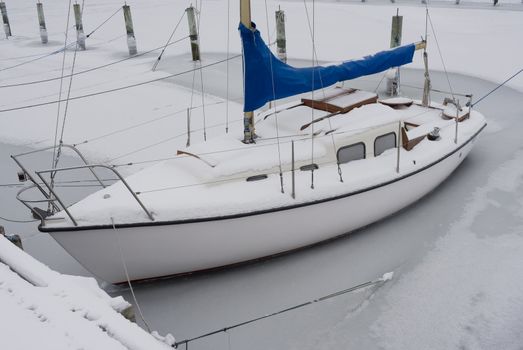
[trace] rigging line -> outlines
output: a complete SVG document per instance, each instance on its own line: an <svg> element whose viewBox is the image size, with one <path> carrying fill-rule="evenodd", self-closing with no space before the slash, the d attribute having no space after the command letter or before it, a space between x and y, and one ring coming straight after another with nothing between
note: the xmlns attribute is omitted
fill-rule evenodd
<svg viewBox="0 0 523 350"><path fill-rule="evenodd" d="M204 127L203 131L204 141L208 140L207 139L206 124L205 101L204 83L201 56L201 51L200 53L199 66L201 89L202 108L203 118L203 127ZM203 1L200 1L200 6L198 11L197 12L197 29L198 41L199 51L200 49L200 31L201 17Z"/></svg>
<svg viewBox="0 0 523 350"><path fill-rule="evenodd" d="M315 43L313 39L313 30L311 26L309 14L308 9L305 0L303 1L306 15L309 32L310 37L311 37L313 49L313 66L316 65L314 64L319 65L319 61L316 48ZM321 72L319 72L319 76L322 93L324 98L325 98L325 94L323 81L322 77Z"/></svg>
<svg viewBox="0 0 523 350"><path fill-rule="evenodd" d="M174 29L163 47L163 48L157 59L152 68L152 71L155 71L166 49L170 44L169 44L171 40L178 28L182 20L186 13L185 10L182 14L182 15L178 21ZM186 38L190 37L188 36L184 37Z"/></svg>
<svg viewBox="0 0 523 350"><path fill-rule="evenodd" d="M184 188L195 187L222 183L233 182L240 180L245 180L246 176L239 176L239 177L223 179L211 181L203 182L192 183L174 186L164 187L157 188L148 190L138 191L134 192L138 195L159 192L176 190ZM331 161L325 161L323 162L317 163L318 166L329 165L335 164ZM278 171L269 171L264 174L269 175L278 175ZM290 169L283 172L286 174L290 173L292 170ZM185 156L182 158L187 158L191 156Z"/></svg>
<svg viewBox="0 0 523 350"><path fill-rule="evenodd" d="M83 179L81 180L72 180L56 181L55 184L67 184L80 183L89 182L93 183L94 182L99 183L99 181L98 180L90 179ZM5 184L0 184L0 187L23 187L27 186L23 183L3 183ZM117 181L120 179L116 178L108 178L106 179L101 179L102 182L107 181ZM44 185L44 183L42 182L38 182L39 185Z"/></svg>
<svg viewBox="0 0 523 350"><path fill-rule="evenodd" d="M455 99L455 97L450 80L442 54L437 37L433 24L430 14L428 11L428 7L426 13L427 17L429 20L430 24L434 37L438 50L439 55L444 69L445 74L453 99Z"/></svg>
<svg viewBox="0 0 523 350"><path fill-rule="evenodd" d="M0 69L0 72L22 66L39 60L53 55L59 53L66 49L62 48L60 49L36 58L8 67ZM86 36L88 38L97 30L122 9L120 8L100 25L91 32ZM76 40L75 42L71 43L64 47L68 48L76 44ZM83 12L83 4L82 6L82 14Z"/></svg>
<svg viewBox="0 0 523 350"><path fill-rule="evenodd" d="M408 84L402 84L402 86L419 90L423 90L425 88L421 87ZM437 89L433 89L431 86L431 92L435 92L445 94L452 93L449 91L441 90ZM458 93L454 92L454 95L462 97L470 97L470 94Z"/></svg>
<svg viewBox="0 0 523 350"><path fill-rule="evenodd" d="M125 61L143 56L160 49L165 46L160 46L141 53L102 65L98 66L74 73L74 76L90 72L111 66ZM40 80L20 83L5 85L0 85L0 88L5 88L22 86L43 83L61 79L61 77L56 77ZM186 36L167 44L169 46L180 42L190 37ZM65 75L64 78L71 76L69 75Z"/></svg>
<svg viewBox="0 0 523 350"><path fill-rule="evenodd" d="M279 169L280 181L281 193L284 193L283 177L282 168L281 153L279 133L278 114L275 114L276 134L277 139L278 159ZM275 86L274 76L273 63L273 55L270 55L269 59L270 63L271 76L272 86L273 98L274 108L275 112L277 109L276 101ZM269 20L268 11L267 0L265 0L265 7L266 21L267 29L269 28ZM267 30L268 41L270 43L270 32L271 31Z"/></svg>
<svg viewBox="0 0 523 350"><path fill-rule="evenodd" d="M229 326L223 328L218 330L212 331L202 335L177 342L174 345L175 348L183 344L187 345L190 342L224 332L226 332L232 329L243 326L268 318L302 308L309 305L331 299L335 297L357 291L375 285L381 284L386 282L392 278L392 272L389 272L376 279L333 293L311 300L271 313Z"/></svg>
<svg viewBox="0 0 523 350"><path fill-rule="evenodd" d="M94 141L123 132L145 125L167 118L176 115L186 112L187 108L183 108L185 109L178 110L174 112L166 114L162 116L136 124L120 129L89 139L87 139L81 142L73 144L74 147L88 143L92 143ZM211 106L220 104L225 102L219 101L209 105ZM196 109L201 106L197 106L193 108Z"/></svg>
<svg viewBox="0 0 523 350"><path fill-rule="evenodd" d="M312 89L314 86L314 77L315 79L314 70L314 64L315 42L315 1L313 0L312 3L312 65L313 63L312 72ZM314 164L314 122L311 128L311 164ZM311 168L311 189L314 189L314 165ZM311 121L315 120L314 119L314 108L311 108ZM314 89L311 92L312 106L314 103Z"/></svg>
<svg viewBox="0 0 523 350"><path fill-rule="evenodd" d="M304 2L309 32L312 40L313 38L313 30L312 30L309 16L308 9L306 5L304 0ZM319 61L314 39L312 43L313 46L313 64L319 65ZM319 72L319 76L322 94L324 99L326 97L325 90L324 86L321 72ZM341 167L337 160L338 169L337 169L340 180L340 182L343 182L343 179ZM334 151L336 153L337 146L333 135L331 134L331 140ZM332 123L330 117L328 120L329 127L332 131ZM315 57L315 63L314 61Z"/></svg>
<svg viewBox="0 0 523 350"><path fill-rule="evenodd" d="M65 105L64 113L62 121L61 133L57 151L56 152L56 156L54 159L54 163L53 168L57 167L61 155L65 126L68 114L69 102L72 87L73 77L77 54L79 46L78 42L77 42L73 56L73 59L71 67L71 72ZM50 174L51 180L51 189L54 185L54 180L57 172L53 172ZM85 0L82 0L82 9L81 16L83 15L83 11L85 3ZM55 136L55 149L56 147L56 134ZM54 148L53 150L53 156L54 154Z"/></svg>
<svg viewBox="0 0 523 350"><path fill-rule="evenodd" d="M190 157L191 156L177 155L176 156L138 161L120 164L111 164L110 166L114 167L133 166L147 163L184 158ZM117 157L110 160L108 162L136 153L143 150L185 135L187 133L183 133L159 142ZM367 126L366 127L350 129L338 132L332 132L327 135L316 136L317 138L330 137L331 134L340 135L368 130ZM217 154L237 151L246 149L243 146L242 147L232 148L216 151L197 153L198 156ZM294 134L296 135L280 136L280 138L284 138L304 136L301 138L294 141L304 141L309 139L309 136L304 134ZM271 143L261 144L256 144L250 145L250 148L258 148L274 146L277 143ZM406 121L430 112L430 110L424 111L408 118ZM292 141L280 141L280 144L288 144L292 142ZM270 140L276 138L264 138L264 140ZM212 126L214 127L222 125L222 123ZM236 122L241 122L241 120L237 120Z"/></svg>
<svg viewBox="0 0 523 350"><path fill-rule="evenodd" d="M523 72L523 68L517 72L503 82L482 97L477 101L470 106L473 107L476 105L491 94L507 83L509 81L518 75Z"/></svg>
<svg viewBox="0 0 523 350"><path fill-rule="evenodd" d="M203 69L223 63L228 59L224 59L204 65L200 68L191 69L177 73L171 74L166 76L145 81L133 84L123 86L115 88L92 93L71 97L69 101L87 98L100 95L114 92L128 89L136 87L141 86L175 77L192 72L199 69ZM65 100L55 100L51 101L17 107L5 109L0 110L0 113L26 109L39 107L59 103ZM240 57L243 55L239 54L230 57L229 60L235 59Z"/></svg>
<svg viewBox="0 0 523 350"><path fill-rule="evenodd" d="M148 323L145 319L142 312L134 291L128 272L127 265L124 256L123 250L118 232L115 226L114 220L111 216L111 221L114 233L115 233L117 239L117 243L122 264L123 265L126 278L129 287L134 301L136 305L139 315L142 321L146 327L149 333L151 333L151 330Z"/></svg>
<svg viewBox="0 0 523 350"><path fill-rule="evenodd" d="M0 69L0 72L11 69L15 68L34 62L39 60L59 53L63 51L64 49L65 48L61 48L59 49L54 51L50 53L46 54L43 55L30 60L19 63L15 65ZM74 42L69 44L65 47L68 48L76 43Z"/></svg>
<svg viewBox="0 0 523 350"><path fill-rule="evenodd" d="M183 136L186 136L187 134L188 133L184 132L183 133L175 135L157 142L138 149L122 155L116 156L118 157L113 158L108 161L109 163L115 160L134 154L139 152L159 145L170 141ZM224 124L222 123L217 123L219 124L211 125L210 128L221 126ZM195 130L191 131L192 133L203 130L203 128L200 128ZM241 120L238 120L234 122L241 122Z"/></svg>
<svg viewBox="0 0 523 350"><path fill-rule="evenodd" d="M374 91L376 94L380 86L387 74L387 71L385 71L382 75L382 76L377 85L375 89L374 90Z"/></svg>
<svg viewBox="0 0 523 350"><path fill-rule="evenodd" d="M118 9L110 16L103 22L88 34L87 33L86 38L89 38L91 35L105 24L120 11L122 10L122 7L118 7ZM82 6L82 16L83 14L83 5ZM85 3L81 3L83 4Z"/></svg>
<svg viewBox="0 0 523 350"><path fill-rule="evenodd" d="M64 43L64 47L62 60L61 73L59 92L59 101L61 101L62 92L65 67L65 63L67 42L69 29L70 20L71 4L71 0L69 0L68 5L68 12L67 16L65 36ZM52 161L52 167L56 167L56 149L58 134L59 121L60 117L61 104L62 103L58 102L56 119L55 126L54 143Z"/></svg>
<svg viewBox="0 0 523 350"><path fill-rule="evenodd" d="M230 24L229 26L230 20L230 0L227 0L227 19L226 23L227 23L226 29L227 33L227 37L226 42L227 50L226 77L226 104L225 108L226 118L226 134L228 134L229 128L229 72L229 68L230 46Z"/></svg>
<svg viewBox="0 0 523 350"><path fill-rule="evenodd" d="M38 221L40 221L35 219L31 220L20 220L7 218L0 216L0 220L3 220L7 222L18 223L29 223Z"/></svg>

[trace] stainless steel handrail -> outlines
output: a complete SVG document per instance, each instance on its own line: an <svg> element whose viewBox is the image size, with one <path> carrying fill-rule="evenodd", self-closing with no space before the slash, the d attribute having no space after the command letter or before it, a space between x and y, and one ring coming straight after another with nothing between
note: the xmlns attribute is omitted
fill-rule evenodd
<svg viewBox="0 0 523 350"><path fill-rule="evenodd" d="M109 170L113 172L124 185L147 215L150 220L154 222L154 218L152 215L129 185L117 170L110 166L105 165L101 164L85 164L87 165L60 168L48 169L35 172L45 185L51 193L61 205L66 213L73 222L76 227L77 224L73 217L65 205L56 193L42 175L46 173L67 171L83 169L89 169L93 172L93 168L104 168Z"/></svg>
<svg viewBox="0 0 523 350"><path fill-rule="evenodd" d="M22 153L15 155L11 155L11 157L19 166L30 178L32 182L36 184L36 183L30 174L22 165L17 158L20 157L36 153L42 152L60 147L60 144L55 146L51 146L35 150ZM65 147L70 149L74 151L78 155L85 165L90 165L86 159L80 151L73 145L66 144L62 144L61 147ZM93 169L90 169L91 172L96 179L103 188L106 187L102 180L96 174Z"/></svg>

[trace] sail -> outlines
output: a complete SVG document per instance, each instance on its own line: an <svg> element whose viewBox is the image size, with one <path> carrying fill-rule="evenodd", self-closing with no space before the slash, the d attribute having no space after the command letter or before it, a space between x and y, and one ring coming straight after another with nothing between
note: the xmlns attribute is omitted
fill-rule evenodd
<svg viewBox="0 0 523 350"><path fill-rule="evenodd" d="M400 66L412 62L413 55L415 50L415 44L398 47L356 60L347 61L338 65L296 68L284 63L274 56L261 37L260 32L256 29L251 30L240 23L239 28L243 46L244 62L244 111L253 111L270 101L295 95L329 86L339 82L381 72L390 68Z"/></svg>

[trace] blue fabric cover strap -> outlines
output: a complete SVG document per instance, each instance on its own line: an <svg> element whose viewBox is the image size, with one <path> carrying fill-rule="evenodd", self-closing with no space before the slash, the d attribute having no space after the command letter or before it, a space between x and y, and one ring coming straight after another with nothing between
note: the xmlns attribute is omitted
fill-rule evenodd
<svg viewBox="0 0 523 350"><path fill-rule="evenodd" d="M347 61L338 65L301 68L296 68L284 63L274 56L261 37L260 32L256 29L251 30L240 23L239 30L243 45L244 63L244 111L253 111L261 107L267 102L330 86L336 83L384 71L392 67L397 67L412 62L415 49L415 44L398 47L356 60Z"/></svg>

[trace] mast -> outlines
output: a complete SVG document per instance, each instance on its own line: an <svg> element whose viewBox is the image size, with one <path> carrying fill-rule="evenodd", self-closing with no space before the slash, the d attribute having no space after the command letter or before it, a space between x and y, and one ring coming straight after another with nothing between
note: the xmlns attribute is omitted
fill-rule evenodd
<svg viewBox="0 0 523 350"><path fill-rule="evenodd" d="M244 112L244 143L253 143L255 138L254 121L254 111ZM240 0L240 22L246 27L252 30L251 19L251 7L250 0ZM245 80L245 73L244 78Z"/></svg>

